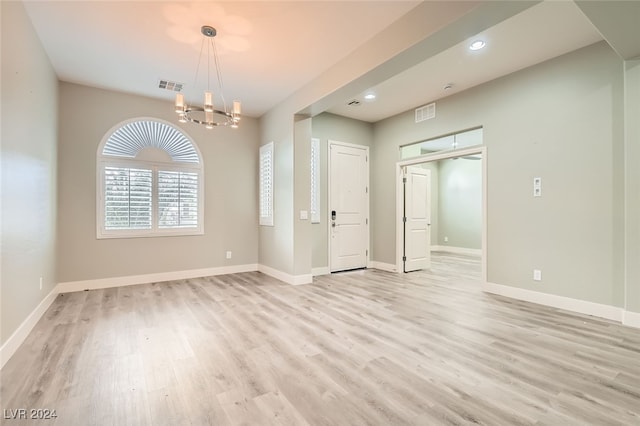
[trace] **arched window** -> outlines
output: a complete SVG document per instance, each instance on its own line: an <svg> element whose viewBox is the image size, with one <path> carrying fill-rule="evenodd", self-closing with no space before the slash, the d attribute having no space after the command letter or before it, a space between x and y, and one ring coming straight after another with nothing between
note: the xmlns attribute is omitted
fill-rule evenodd
<svg viewBox="0 0 640 426"><path fill-rule="evenodd" d="M203 164L196 145L190 138L168 122L150 118L143 118L127 121L116 126L105 135L97 153L98 178L97 183L97 238L121 238L203 234Z"/></svg>

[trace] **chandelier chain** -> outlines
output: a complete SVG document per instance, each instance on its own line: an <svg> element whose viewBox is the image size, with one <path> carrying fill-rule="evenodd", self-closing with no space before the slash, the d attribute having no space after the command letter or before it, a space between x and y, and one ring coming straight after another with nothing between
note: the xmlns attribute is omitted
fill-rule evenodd
<svg viewBox="0 0 640 426"><path fill-rule="evenodd" d="M220 90L220 96L222 100L224 112L228 112L226 101L224 97L224 92L221 74L218 56L217 47L214 39L210 39L211 42L213 53L218 83Z"/></svg>
<svg viewBox="0 0 640 426"><path fill-rule="evenodd" d="M229 126L236 129L241 118L241 105L239 100L234 100L232 109L228 107L224 95L224 91L219 57L216 43L214 39L216 35L216 29L210 26L203 26L200 31L204 36L201 43L195 74L193 88L197 87L198 79L201 78L200 68L204 63L202 57L205 52L205 43L208 41L206 48L207 59L206 64L207 68L206 79L205 101L203 107L187 102L183 93L176 94L175 109L179 122L188 122L203 125L208 129L218 126ZM216 73L213 77L217 82L218 87L215 94L222 102L221 109L216 109L214 105L213 98L214 94L211 90L211 67L214 64ZM213 54L213 64L211 58Z"/></svg>
<svg viewBox="0 0 640 426"><path fill-rule="evenodd" d="M200 52L198 59L198 61L194 78L193 87L197 87L197 83L199 74L200 67L202 60L202 54L204 49L205 43L205 39L203 39L201 43Z"/></svg>

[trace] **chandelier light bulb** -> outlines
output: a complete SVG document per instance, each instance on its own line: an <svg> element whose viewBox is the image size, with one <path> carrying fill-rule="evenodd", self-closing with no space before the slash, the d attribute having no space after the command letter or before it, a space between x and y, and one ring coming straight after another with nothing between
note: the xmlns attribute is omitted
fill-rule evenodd
<svg viewBox="0 0 640 426"><path fill-rule="evenodd" d="M234 100L233 102L233 106L232 115L231 113L233 123L231 125L232 128L238 128L238 122L240 121L240 117L241 107L240 101Z"/></svg>
<svg viewBox="0 0 640 426"><path fill-rule="evenodd" d="M176 113L184 115L185 106L184 103L184 95L180 93L176 93L175 107L175 111Z"/></svg>
<svg viewBox="0 0 640 426"><path fill-rule="evenodd" d="M213 111L206 111L205 109L205 120L206 124L205 125L207 129L211 129L214 127L213 124Z"/></svg>
<svg viewBox="0 0 640 426"><path fill-rule="evenodd" d="M205 94L204 101L204 108L206 112L212 112L214 111L213 104L213 96L212 92L208 91L205 91L204 96Z"/></svg>

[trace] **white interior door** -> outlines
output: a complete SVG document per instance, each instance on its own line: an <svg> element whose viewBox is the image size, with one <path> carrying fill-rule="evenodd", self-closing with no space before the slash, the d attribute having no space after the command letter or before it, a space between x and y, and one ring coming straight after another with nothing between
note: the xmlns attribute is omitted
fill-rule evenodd
<svg viewBox="0 0 640 426"><path fill-rule="evenodd" d="M368 254L368 154L367 147L348 146L329 142L330 158L329 168L330 172L329 218L330 232L330 270L333 272L366 267Z"/></svg>
<svg viewBox="0 0 640 426"><path fill-rule="evenodd" d="M414 166L408 166L405 170L404 182L405 186L404 221L404 272L410 272L430 267L430 241L431 237L430 228L431 219L430 214L431 199L430 201L431 183L430 170Z"/></svg>

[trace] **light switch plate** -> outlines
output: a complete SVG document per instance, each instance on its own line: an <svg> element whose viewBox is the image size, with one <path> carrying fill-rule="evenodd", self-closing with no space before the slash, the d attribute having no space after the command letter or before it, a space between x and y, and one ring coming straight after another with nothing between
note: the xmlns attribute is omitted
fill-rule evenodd
<svg viewBox="0 0 640 426"><path fill-rule="evenodd" d="M308 211L304 210L301 210L300 213L300 220L308 220Z"/></svg>
<svg viewBox="0 0 640 426"><path fill-rule="evenodd" d="M536 197L540 197L542 188L541 187L541 177L534 177L533 182L533 196Z"/></svg>
<svg viewBox="0 0 640 426"><path fill-rule="evenodd" d="M541 281L542 279L541 274L541 270L535 269L533 271L533 280L536 281Z"/></svg>

